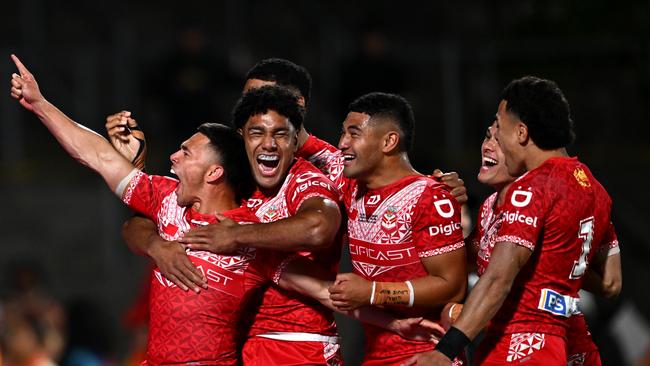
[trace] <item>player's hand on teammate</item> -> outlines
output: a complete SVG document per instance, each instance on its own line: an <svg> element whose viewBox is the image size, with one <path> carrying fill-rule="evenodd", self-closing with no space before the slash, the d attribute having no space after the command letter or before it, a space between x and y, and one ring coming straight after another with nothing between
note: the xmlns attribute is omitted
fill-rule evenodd
<svg viewBox="0 0 650 366"><path fill-rule="evenodd" d="M114 148L123 156L132 163L139 169L143 169L145 164L146 150L146 140L143 132L139 127L135 119L131 118L131 111L122 111L115 114L109 115L106 119L105 127L110 141Z"/></svg>
<svg viewBox="0 0 650 366"><path fill-rule="evenodd" d="M191 290L195 292L199 293L201 288L207 288L207 281L203 274L197 269L189 259L183 246L179 242L161 240L161 242L153 246L149 253L150 256L155 262L163 276L185 291Z"/></svg>
<svg viewBox="0 0 650 366"><path fill-rule="evenodd" d="M390 330L401 336L402 338L415 341L430 342L438 341L444 335L445 331L439 324L424 318L420 317L417 318L395 319L390 326Z"/></svg>
<svg viewBox="0 0 650 366"><path fill-rule="evenodd" d="M236 235L239 224L232 220L221 215L217 215L220 221L219 223L196 227L192 229L187 233L179 241L192 250L198 250L221 254L234 253L237 249Z"/></svg>
<svg viewBox="0 0 650 366"><path fill-rule="evenodd" d="M464 181L460 178L457 172L453 172L443 173L440 169L435 169L432 175L432 177L449 187L451 193L460 205L465 204L468 200L467 190L464 185Z"/></svg>
<svg viewBox="0 0 650 366"><path fill-rule="evenodd" d="M350 311L360 307L370 305L370 300L372 289L372 282L368 281L353 273L342 273L337 275L337 277L333 285L329 287L330 297L334 306L343 311Z"/></svg>
<svg viewBox="0 0 650 366"><path fill-rule="evenodd" d="M404 366L415 365L422 366L451 366L452 362L449 358L440 352L436 351L427 352L415 355L401 365Z"/></svg>
<svg viewBox="0 0 650 366"><path fill-rule="evenodd" d="M450 302L445 306L441 312L440 322L443 327L445 331L449 329L459 317L462 311L463 305L455 302Z"/></svg>
<svg viewBox="0 0 650 366"><path fill-rule="evenodd" d="M11 57L19 72L19 74L13 73L11 80L11 96L19 101L22 106L31 111L33 110L33 106L37 103L46 101L45 100L40 91L37 83L34 77L16 56L12 54Z"/></svg>

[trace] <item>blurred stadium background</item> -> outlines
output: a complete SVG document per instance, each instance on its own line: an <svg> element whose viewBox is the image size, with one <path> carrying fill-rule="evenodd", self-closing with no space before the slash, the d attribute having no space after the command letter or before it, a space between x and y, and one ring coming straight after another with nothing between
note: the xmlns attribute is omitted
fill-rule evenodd
<svg viewBox="0 0 650 366"><path fill-rule="evenodd" d="M8 54L17 53L36 76L44 95L74 119L103 134L105 117L121 109L131 110L149 138L148 171L165 175L169 168L168 157L201 121L227 122L230 109L240 93L244 74L256 61L268 57L284 57L308 68L314 80L307 130L335 144L348 102L368 91L385 91L403 94L414 106L417 123L413 164L424 173L436 168L459 171L470 191L472 211L490 191L476 182L480 143L495 112L500 91L512 78L530 74L556 80L571 104L578 137L570 152L585 161L608 189L614 201L614 216L622 249L625 288L616 301L592 300L585 310L605 365L639 365L650 350L650 243L648 227L650 200L645 175L650 167L649 123L650 111L650 1L500 1L486 2L356 1L160 1L148 3L128 1L24 0L4 4L0 20L0 74L6 78L6 95L0 98L0 194L9 203L0 215L3 232L0 247L0 297L6 310L16 298L49 315L61 330L84 324L57 341L62 345L76 342L113 364L126 364L135 337L137 314L128 313L143 283L147 259L130 254L120 236L120 226L129 215L98 177L69 158L33 116L23 111L9 96L9 78L14 69ZM356 365L361 355L361 339L354 323L342 323L345 355L349 365ZM7 341L7 323L0 323Z"/></svg>

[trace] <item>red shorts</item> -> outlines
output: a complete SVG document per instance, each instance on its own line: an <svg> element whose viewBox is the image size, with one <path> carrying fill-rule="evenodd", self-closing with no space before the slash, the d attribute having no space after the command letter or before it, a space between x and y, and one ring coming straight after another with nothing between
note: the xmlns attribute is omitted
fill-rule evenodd
<svg viewBox="0 0 650 366"><path fill-rule="evenodd" d="M260 337L252 337L245 342L242 352L243 365L247 366L294 365L310 365L343 366L343 359L340 350L340 345L332 343L308 341L290 341L278 340Z"/></svg>
<svg viewBox="0 0 650 366"><path fill-rule="evenodd" d="M570 355L567 360L567 366L602 366L601 360L598 350L595 351L583 352Z"/></svg>
<svg viewBox="0 0 650 366"><path fill-rule="evenodd" d="M494 337L486 336L479 346L475 356L475 364L485 366L512 364L530 366L567 366L567 358L566 343L563 338L558 336L540 333L515 333L513 334L506 334L499 337Z"/></svg>
<svg viewBox="0 0 650 366"><path fill-rule="evenodd" d="M403 355L388 356L380 359L368 359L364 358L361 366L398 366L403 364L414 356L413 353L405 356ZM467 364L463 360L464 358L458 357L452 361L452 366L462 366Z"/></svg>

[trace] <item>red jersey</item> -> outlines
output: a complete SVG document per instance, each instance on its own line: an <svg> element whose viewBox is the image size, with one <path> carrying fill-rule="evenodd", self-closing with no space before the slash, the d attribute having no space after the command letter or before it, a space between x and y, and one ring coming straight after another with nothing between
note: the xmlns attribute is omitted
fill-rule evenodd
<svg viewBox="0 0 650 366"><path fill-rule="evenodd" d="M531 250L532 254L515 279L511 291L490 324L488 331L498 333L542 333L566 337L567 318L576 311L578 292L582 284L582 277L593 254L605 244L604 240L610 227L611 200L606 191L592 175L588 168L575 158L552 158L545 161L542 165L518 178L509 188L503 206L499 208L494 243L511 242Z"/></svg>
<svg viewBox="0 0 650 366"><path fill-rule="evenodd" d="M495 243L497 228L498 211L496 204L498 194L496 191L484 201L479 210L477 223L468 241L473 246L478 249L477 262L477 272L480 277L487 268ZM583 315L581 314L574 314L569 319L568 333L566 337L569 356L578 353L597 351L597 347L593 342ZM598 250L618 250L618 240L613 226L610 222L605 236L603 240L605 244L601 246Z"/></svg>
<svg viewBox="0 0 650 366"><path fill-rule="evenodd" d="M276 286L270 286L265 292L260 304L256 311L249 333L249 337L270 333L279 332L313 333L331 336L336 334L336 326L332 311L326 308L317 301L303 296L291 291L285 291ZM332 182L310 163L303 159L297 159L291 167L283 184L274 197L267 197L259 191L255 192L246 204L254 213L260 222L272 222L294 216L304 201L313 197L320 197L339 202L338 193ZM303 252L298 254L308 257L325 269L329 269L334 279L338 269L338 262L340 258L340 245L336 243L326 250L313 253Z"/></svg>
<svg viewBox="0 0 650 366"><path fill-rule="evenodd" d="M460 209L456 201L444 187L431 178L417 175L409 176L391 184L374 190L363 190L354 179L345 178L342 174L343 155L332 146L310 135L308 140L298 154L309 157L318 163L325 172L329 172L340 191L347 209L349 246L354 272L369 281L404 281L427 276L428 272L421 262L421 258L447 253L462 248L464 244L460 222ZM434 345L430 343L409 341L392 332L364 323L366 338L365 360L380 359L393 356L413 354L433 349ZM404 307L392 309L403 312L397 317L410 316ZM427 317L433 320L439 319L439 308Z"/></svg>
<svg viewBox="0 0 650 366"><path fill-rule="evenodd" d="M192 291L183 291L163 276L157 268L153 272L151 283L149 331L147 350L147 363L152 365L180 363L198 365L235 365L237 361L235 336L236 324L242 310L242 303L248 299L252 290L261 286L271 279L277 282L280 276L284 256L250 248L242 248L234 255L220 255L202 251L188 251L189 260L207 277L209 288L197 294ZM214 216L201 214L188 207L182 207L177 204L176 188L179 181L166 177L152 176L139 172L130 182L123 195L123 201L133 209L152 219L157 225L160 236L167 240L177 240L193 227L218 222ZM256 217L245 207L222 213L227 217L242 224L256 222Z"/></svg>

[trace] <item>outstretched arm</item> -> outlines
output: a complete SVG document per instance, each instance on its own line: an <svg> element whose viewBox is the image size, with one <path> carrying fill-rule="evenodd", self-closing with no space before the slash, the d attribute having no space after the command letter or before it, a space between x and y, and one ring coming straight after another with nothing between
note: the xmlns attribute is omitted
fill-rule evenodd
<svg viewBox="0 0 650 366"><path fill-rule="evenodd" d="M104 179L111 190L115 191L119 184L134 168L132 164L121 156L105 139L93 131L75 122L46 100L41 93L34 77L14 54L12 58L21 75L13 73L11 83L11 95L16 99L27 109L35 113L61 145L70 155L81 163L98 172Z"/></svg>

